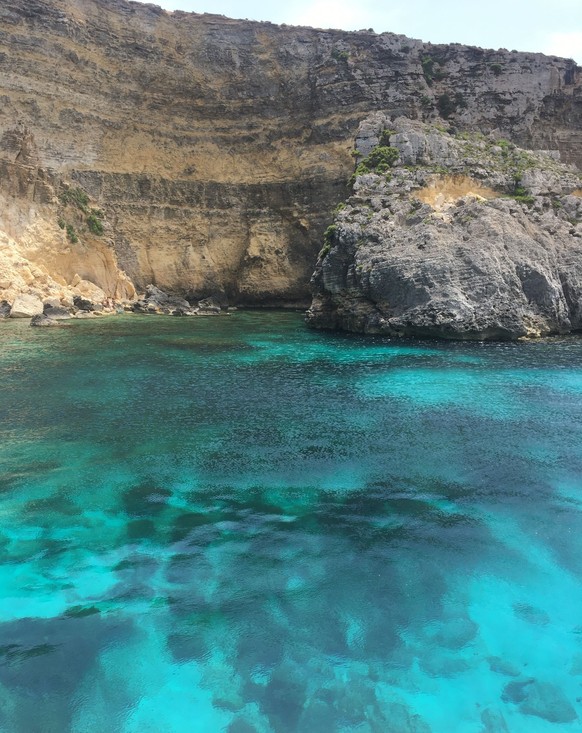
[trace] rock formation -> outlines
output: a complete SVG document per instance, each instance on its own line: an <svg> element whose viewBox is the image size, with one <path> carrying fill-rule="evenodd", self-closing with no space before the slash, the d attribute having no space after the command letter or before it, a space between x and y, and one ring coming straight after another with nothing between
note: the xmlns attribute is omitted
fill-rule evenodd
<svg viewBox="0 0 582 733"><path fill-rule="evenodd" d="M362 125L357 144L361 161L354 176L353 195L340 207L326 235L313 280L314 298L307 320L315 327L400 336L501 340L582 330L582 178L577 168L560 163L553 154L523 150L495 134L463 133L452 135L440 128L402 118L394 120L378 113Z"/></svg>
<svg viewBox="0 0 582 733"><path fill-rule="evenodd" d="M193 301L213 294L240 303L284 304L307 301L309 278L333 207L346 196L345 181L354 168L350 152L358 126L373 110L420 120L443 119L460 130L498 131L503 136L527 148L559 150L564 161L582 164L582 72L572 60L506 51L489 51L457 45L436 46L388 33L326 31L233 20L218 16L167 12L154 6L116 0L3 0L0 10L0 156L2 187L0 208L19 213L1 217L2 277L0 297L9 300L22 288L41 287L44 276L69 287L75 274L112 296L123 271L141 292L148 283ZM57 226L59 193L64 183L89 195L90 205L104 212L105 235L82 234L76 249ZM6 252L18 257L18 268Z"/></svg>
<svg viewBox="0 0 582 733"><path fill-rule="evenodd" d="M43 312L43 301L50 300L72 306L75 297L90 297L97 302L113 299L120 301L132 298L135 294L135 289L127 276L120 269L111 242L109 225L102 221L103 211L89 207L89 199L79 188L72 188L61 181L58 175L39 166L32 153L32 135L25 129L13 131L12 139L21 143L14 162L0 160L0 299L12 304L10 317L30 317ZM75 195L82 197L77 201L73 200Z"/></svg>
<svg viewBox="0 0 582 733"><path fill-rule="evenodd" d="M219 315L222 311L222 307L218 299L211 297L200 300L196 305L191 304L189 301L179 296L169 294L150 284L146 288L145 296L135 301L132 306L133 312L181 316L208 315ZM222 305L226 305L223 301Z"/></svg>

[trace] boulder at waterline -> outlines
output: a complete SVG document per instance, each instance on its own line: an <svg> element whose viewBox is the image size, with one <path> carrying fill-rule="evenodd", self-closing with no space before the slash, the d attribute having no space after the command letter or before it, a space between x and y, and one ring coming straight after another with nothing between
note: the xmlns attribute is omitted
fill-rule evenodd
<svg viewBox="0 0 582 733"><path fill-rule="evenodd" d="M10 317L13 318L33 318L32 317L43 313L43 303L37 296L33 295L22 294L17 297L12 305L10 312Z"/></svg>
<svg viewBox="0 0 582 733"><path fill-rule="evenodd" d="M67 308L61 306L53 305L45 302L43 310L43 314L47 317L53 320L65 320L71 318L71 314Z"/></svg>
<svg viewBox="0 0 582 733"><path fill-rule="evenodd" d="M30 322L30 326L35 327L47 327L56 326L60 325L60 320L54 319L44 314L38 314L32 317Z"/></svg>

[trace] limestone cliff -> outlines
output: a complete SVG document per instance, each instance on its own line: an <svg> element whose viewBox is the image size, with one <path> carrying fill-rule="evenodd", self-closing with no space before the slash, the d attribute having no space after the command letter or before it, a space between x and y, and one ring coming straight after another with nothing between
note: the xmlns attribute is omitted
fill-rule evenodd
<svg viewBox="0 0 582 733"><path fill-rule="evenodd" d="M180 294L202 296L222 291L233 301L252 303L300 302L308 297L308 282L331 210L345 195L345 180L354 167L350 152L358 125L374 109L414 119L445 119L459 129L493 130L526 147L559 150L564 160L582 164L582 71L571 61L535 54L482 50L458 45L435 46L388 33L326 31L233 20L218 16L166 12L154 6L116 0L3 0L0 9L0 159L14 166L20 153L14 133L19 123L27 127L38 150L38 166L88 193L93 203L107 212L109 252L140 290L149 282ZM58 237L62 235L52 227L44 230Z"/></svg>
<svg viewBox="0 0 582 733"><path fill-rule="evenodd" d="M135 290L130 280L120 269L112 246L110 226L103 219L103 211L89 208L89 198L79 189L70 187L55 174L39 167L37 154L31 136L26 129L12 130L12 138L19 145L15 163L0 159L0 299L12 304L19 295L31 295L40 302L48 300L72 304L75 297L89 297L97 302L110 300L121 301L133 298ZM73 194L81 195L80 201L75 201Z"/></svg>
<svg viewBox="0 0 582 733"><path fill-rule="evenodd" d="M402 118L394 120L378 113L363 124L358 139L361 161L355 173L353 195L337 210L334 223L328 228L313 280L314 298L307 320L316 327L387 335L468 339L508 339L582 331L582 178L577 168L557 162L555 154L522 150L503 138L472 133L448 134L444 129Z"/></svg>

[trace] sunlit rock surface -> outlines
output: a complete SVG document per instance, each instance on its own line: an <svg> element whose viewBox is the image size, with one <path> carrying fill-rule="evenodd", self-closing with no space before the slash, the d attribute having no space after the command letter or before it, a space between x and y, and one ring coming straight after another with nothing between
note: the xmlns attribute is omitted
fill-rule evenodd
<svg viewBox="0 0 582 733"><path fill-rule="evenodd" d="M442 128L400 118L394 121L378 113L364 125L357 139L357 150L364 159L355 176L353 194L336 212L334 223L328 230L313 279L314 298L307 321L315 327L400 336L504 340L582 330L582 180L577 168L560 163L547 152L526 151L498 136L464 133L450 135ZM382 154L393 162L372 166Z"/></svg>
<svg viewBox="0 0 582 733"><path fill-rule="evenodd" d="M107 279L119 266L140 292L150 283L194 300L222 293L232 302L275 304L308 302L308 281L333 207L345 197L345 182L353 167L350 151L359 123L376 109L415 119L444 119L462 129L494 130L528 148L560 150L564 160L580 162L581 74L573 61L533 54L483 50L459 45L437 46L387 33L327 31L227 19L221 16L168 12L154 6L115 0L5 0L0 10L0 110L0 159L6 163L42 167L82 190L106 213L107 248L80 235L84 258L116 258L107 268ZM42 226L46 247L63 247L54 212ZM59 259L56 272L68 283L69 253ZM19 123L29 131L24 147ZM104 291L103 278L93 278ZM35 285L42 275L32 272Z"/></svg>

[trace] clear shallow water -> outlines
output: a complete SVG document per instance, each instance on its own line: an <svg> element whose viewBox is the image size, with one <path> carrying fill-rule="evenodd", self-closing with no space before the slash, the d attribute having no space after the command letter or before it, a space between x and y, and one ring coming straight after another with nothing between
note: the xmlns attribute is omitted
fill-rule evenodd
<svg viewBox="0 0 582 733"><path fill-rule="evenodd" d="M13 322L0 324L0 727L1 733L295 733L535 733L580 731L582 721L582 340L570 339L518 345L394 343L310 332L293 313L236 313L227 318L196 319L121 317L44 330Z"/></svg>

